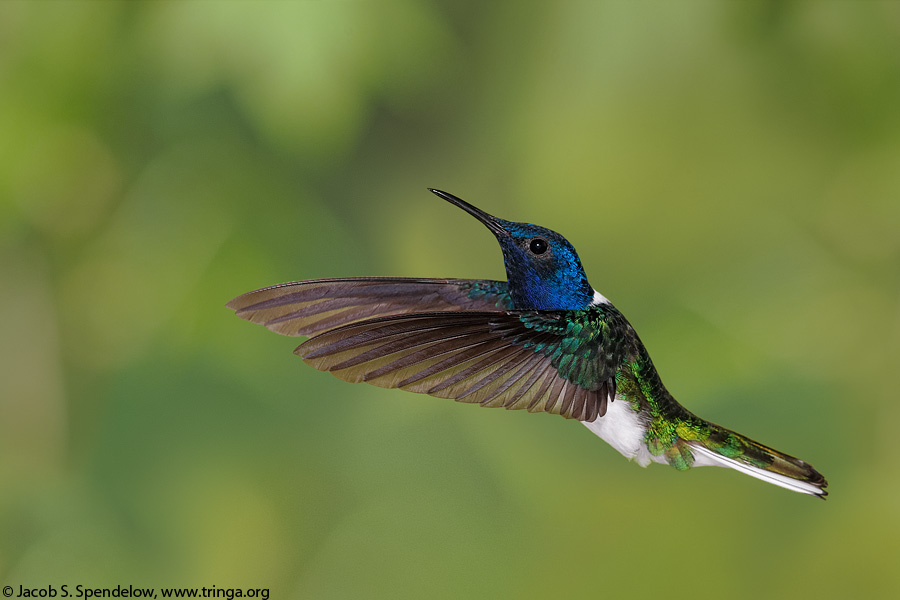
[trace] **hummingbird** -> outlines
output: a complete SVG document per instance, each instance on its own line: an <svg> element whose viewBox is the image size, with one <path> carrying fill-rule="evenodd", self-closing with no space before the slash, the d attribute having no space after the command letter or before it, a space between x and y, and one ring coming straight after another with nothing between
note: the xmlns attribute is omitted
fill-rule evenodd
<svg viewBox="0 0 900 600"><path fill-rule="evenodd" d="M239 317L284 335L309 337L294 350L308 365L347 381L406 390L483 406L556 414L579 421L625 457L645 467L653 462L670 465L681 472L697 466L725 466L786 489L823 498L827 495L825 478L809 464L699 417L680 405L665 387L636 331L619 310L590 284L574 247L560 234L541 226L499 219L449 193L429 188L432 193L472 215L494 234L502 250L507 280L370 277L319 279L281 284L242 294L227 304Z"/></svg>

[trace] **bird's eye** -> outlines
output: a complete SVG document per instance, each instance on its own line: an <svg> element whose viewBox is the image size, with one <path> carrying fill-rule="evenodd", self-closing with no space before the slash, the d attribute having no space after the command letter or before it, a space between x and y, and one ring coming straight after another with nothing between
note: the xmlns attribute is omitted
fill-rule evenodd
<svg viewBox="0 0 900 600"><path fill-rule="evenodd" d="M541 238L536 238L531 240L529 248L533 254L538 255L545 253L548 249L547 241Z"/></svg>

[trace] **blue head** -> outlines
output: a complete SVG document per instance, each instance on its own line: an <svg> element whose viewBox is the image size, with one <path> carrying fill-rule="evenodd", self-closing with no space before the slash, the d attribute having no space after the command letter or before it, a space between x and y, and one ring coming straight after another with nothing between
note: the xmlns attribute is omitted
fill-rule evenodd
<svg viewBox="0 0 900 600"><path fill-rule="evenodd" d="M518 309L556 309L577 310L585 308L592 303L594 292L588 281L576 251L563 236L546 228L530 224L507 221L492 216L446 192L430 189L433 193L470 213L493 232L502 248L510 293L514 306Z"/></svg>

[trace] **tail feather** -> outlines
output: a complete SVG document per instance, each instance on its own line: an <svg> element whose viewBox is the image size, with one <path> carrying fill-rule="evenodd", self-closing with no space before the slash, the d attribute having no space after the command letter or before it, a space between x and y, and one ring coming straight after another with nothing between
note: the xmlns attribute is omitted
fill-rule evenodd
<svg viewBox="0 0 900 600"><path fill-rule="evenodd" d="M824 498L827 494L827 481L819 472L806 462L775 450L729 430L712 425L713 432L707 439L688 442L694 457L693 466L719 466L731 468L756 478L790 490Z"/></svg>

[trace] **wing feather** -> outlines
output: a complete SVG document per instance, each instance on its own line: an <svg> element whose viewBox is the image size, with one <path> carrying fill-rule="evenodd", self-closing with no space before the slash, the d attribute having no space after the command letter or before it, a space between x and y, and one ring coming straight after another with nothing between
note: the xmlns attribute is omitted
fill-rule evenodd
<svg viewBox="0 0 900 600"><path fill-rule="evenodd" d="M268 288L240 296L228 304L241 317L287 335L312 335L294 351L312 366L352 382L365 382L382 387L397 388L484 406L552 413L582 420L593 420L604 414L616 390L609 363L599 360L611 354L601 352L602 332L594 326L599 315L585 311L583 321L571 321L572 314L559 311L510 311L505 283L479 280L443 280L392 278L361 278L299 282Z"/></svg>
<svg viewBox="0 0 900 600"><path fill-rule="evenodd" d="M486 280L407 278L343 278L301 281L272 286L244 294L230 301L227 306L236 311L237 316L255 323L261 324L278 333L291 336L308 336L363 320L399 314L461 311L466 310L498 312L513 308L505 282Z"/></svg>

